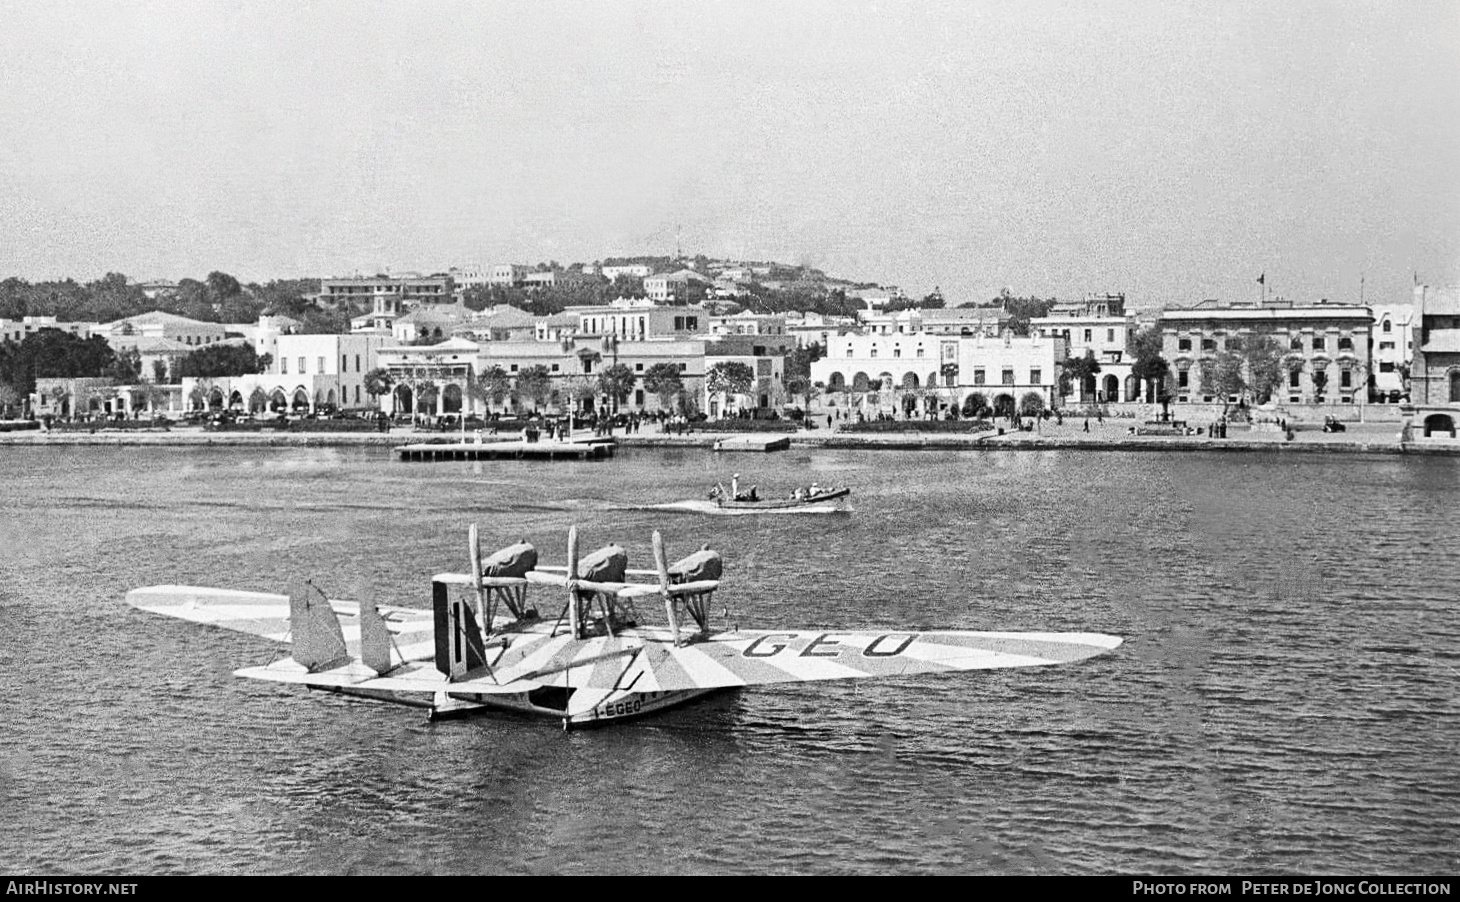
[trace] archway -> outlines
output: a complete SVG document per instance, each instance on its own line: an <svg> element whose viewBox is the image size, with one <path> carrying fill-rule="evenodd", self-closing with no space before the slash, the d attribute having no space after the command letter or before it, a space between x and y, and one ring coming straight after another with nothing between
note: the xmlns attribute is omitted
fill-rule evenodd
<svg viewBox="0 0 1460 902"><path fill-rule="evenodd" d="M1113 374L1107 374L1104 379L1104 401L1109 402L1118 402L1120 399L1119 386L1119 380L1117 376Z"/></svg>
<svg viewBox="0 0 1460 902"><path fill-rule="evenodd" d="M1460 369L1455 369L1450 371L1449 376L1449 401L1452 403L1460 403Z"/></svg>
<svg viewBox="0 0 1460 902"><path fill-rule="evenodd" d="M1015 412L1015 400L1012 395L1001 393L994 398L993 405L994 415L1000 417L1013 417Z"/></svg>
<svg viewBox="0 0 1460 902"><path fill-rule="evenodd" d="M455 414L461 412L462 406L462 388L458 385L453 383L446 386L443 391L443 412Z"/></svg>
<svg viewBox="0 0 1460 902"><path fill-rule="evenodd" d="M221 388L214 388L209 392L208 399L208 407L215 410L222 409L224 402L224 396Z"/></svg>
<svg viewBox="0 0 1460 902"><path fill-rule="evenodd" d="M901 387L905 389L915 389L920 387L919 378L914 372L906 372L902 380Z"/></svg>
<svg viewBox="0 0 1460 902"><path fill-rule="evenodd" d="M303 387L299 387L294 392L291 405L292 411L296 413L302 413L308 411L310 404L308 392Z"/></svg>
<svg viewBox="0 0 1460 902"><path fill-rule="evenodd" d="M228 405L230 409L242 410L245 405L244 399L242 393L235 389L230 395L228 401Z"/></svg>
<svg viewBox="0 0 1460 902"><path fill-rule="evenodd" d="M413 402L413 392L409 386L403 384L396 386L393 395L393 412L408 412L412 410Z"/></svg>
<svg viewBox="0 0 1460 902"><path fill-rule="evenodd" d="M280 388L276 388L270 397L269 404L269 409L276 413L282 413L286 411L288 406L287 397L284 391Z"/></svg>
<svg viewBox="0 0 1460 902"><path fill-rule="evenodd" d="M844 375L838 371L830 373L827 384L829 392L844 392L846 389L846 381Z"/></svg>
<svg viewBox="0 0 1460 902"><path fill-rule="evenodd" d="M1455 421L1449 414L1435 413L1424 418L1424 437L1430 437L1442 433L1453 439L1456 435Z"/></svg>
<svg viewBox="0 0 1460 902"><path fill-rule="evenodd" d="M870 379L865 372L857 372L854 376L852 382L852 391L857 392L864 392L868 391L870 383Z"/></svg>

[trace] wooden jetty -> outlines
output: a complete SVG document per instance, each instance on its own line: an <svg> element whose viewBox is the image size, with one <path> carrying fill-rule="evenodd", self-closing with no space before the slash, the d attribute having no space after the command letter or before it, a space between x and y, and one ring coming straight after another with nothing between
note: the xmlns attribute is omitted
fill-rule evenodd
<svg viewBox="0 0 1460 902"><path fill-rule="evenodd" d="M792 441L789 436L742 435L718 440L715 445L715 450L728 451L768 452L774 451L789 450Z"/></svg>
<svg viewBox="0 0 1460 902"><path fill-rule="evenodd" d="M564 440L532 441L432 442L403 445L395 449L402 461L436 461L512 459L565 459L588 460L612 458L617 444L613 438L593 437Z"/></svg>

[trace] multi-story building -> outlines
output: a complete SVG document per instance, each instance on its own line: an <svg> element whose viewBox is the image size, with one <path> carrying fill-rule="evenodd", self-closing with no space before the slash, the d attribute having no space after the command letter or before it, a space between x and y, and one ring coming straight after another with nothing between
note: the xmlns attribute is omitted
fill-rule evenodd
<svg viewBox="0 0 1460 902"><path fill-rule="evenodd" d="M570 307L565 312L577 317L577 334L591 336L612 334L626 340L645 340L707 334L711 316L706 309L698 305L673 307L659 306L646 299L633 300L621 299L608 305L588 307Z"/></svg>
<svg viewBox="0 0 1460 902"><path fill-rule="evenodd" d="M96 331L102 329L96 323L82 322L59 322L55 316L26 316L19 320L0 319L0 341L22 342L30 335L43 329L56 329L83 339L88 338Z"/></svg>
<svg viewBox="0 0 1460 902"><path fill-rule="evenodd" d="M502 287L520 287L523 283L523 279L530 270L526 265L509 264L497 264L490 268L488 279L489 284Z"/></svg>
<svg viewBox="0 0 1460 902"><path fill-rule="evenodd" d="M1373 366L1371 377L1374 400L1398 402L1408 393L1408 385L1405 378L1412 365L1413 355L1413 332L1412 327L1415 305L1410 303L1389 305L1370 305L1374 321L1371 331ZM1422 292L1424 287L1417 287L1416 292Z"/></svg>
<svg viewBox="0 0 1460 902"><path fill-rule="evenodd" d="M356 409L375 406L367 389L365 375L377 366L377 352L391 341L387 335L368 334L288 334L278 336L276 358L264 373L234 377L202 379L189 377L182 380L184 398L195 408L218 408L257 412L276 411L316 412L322 409Z"/></svg>
<svg viewBox="0 0 1460 902"><path fill-rule="evenodd" d="M977 335L955 336L919 333L886 335L844 334L831 339L826 356L811 365L811 379L824 386L830 401L880 410L894 404L905 413L932 414L954 405L960 406L976 391L1002 416L1016 409L1026 394L1036 393L1047 407L1054 404L1058 396L1058 366L1066 349L1062 339L1043 336L1022 337Z"/></svg>
<svg viewBox="0 0 1460 902"><path fill-rule="evenodd" d="M709 317L709 333L713 335L768 335L782 336L787 334L787 317L782 314L756 314L749 311L744 311L733 315Z"/></svg>
<svg viewBox="0 0 1460 902"><path fill-rule="evenodd" d="M423 304L445 303L451 301L454 293L454 285L450 276L415 277L411 276L331 279L321 281L321 292L314 298L320 306L347 311L393 311L397 314Z"/></svg>
<svg viewBox="0 0 1460 902"><path fill-rule="evenodd" d="M713 284L711 280L693 270L683 269L673 273L652 275L644 279L644 290L649 299L661 303L687 304L704 299Z"/></svg>
<svg viewBox="0 0 1460 902"><path fill-rule="evenodd" d="M1455 439L1457 432L1457 420L1460 416L1460 288L1435 288L1428 286L1416 286L1413 322L1413 361L1411 373L1411 398L1416 410L1416 419L1422 426L1424 438L1445 435Z"/></svg>
<svg viewBox="0 0 1460 902"><path fill-rule="evenodd" d="M685 399L701 398L706 360L706 340L615 340L610 336L577 336L560 341L507 340L476 343L457 338L432 346L384 348L379 354L381 363L396 384L392 397L382 400L382 409L399 414L413 411L430 415L473 413L542 411L556 413L614 408L645 413L676 406L675 399L664 400L653 394L642 380L657 363L674 365L683 381ZM597 379L604 369L616 365L628 366L637 379L622 405L604 396ZM492 367L500 367L510 380L508 392L497 402L471 390L472 381ZM517 382L526 371L540 366L548 377L539 397L532 397L533 387Z"/></svg>
<svg viewBox="0 0 1460 902"><path fill-rule="evenodd" d="M1030 319L1030 331L1048 337L1060 337L1066 341L1070 358L1092 357L1099 365L1099 371L1070 386L1079 403L1112 403L1141 400L1141 387L1132 374L1133 362L1130 357L1130 349L1137 331L1136 315L1126 311L1124 294L1088 294L1083 301L1055 304L1048 316Z"/></svg>
<svg viewBox="0 0 1460 902"><path fill-rule="evenodd" d="M1373 317L1368 307L1322 302L1301 307L1279 300L1263 305L1219 305L1212 301L1189 309L1167 309L1162 315L1163 355L1172 365L1173 396L1180 402L1238 402L1237 394L1222 398L1202 389L1202 367L1214 365L1219 355L1254 338L1269 337L1283 354L1281 382L1272 390L1272 398L1290 403L1364 403L1367 399L1367 378L1371 370L1369 339Z"/></svg>
<svg viewBox="0 0 1460 902"><path fill-rule="evenodd" d="M192 348L223 342L227 338L224 326L219 323L205 322L161 311L152 311L101 325L95 330L95 334L101 334L116 347L114 339L137 338L145 337L170 339Z"/></svg>
<svg viewBox="0 0 1460 902"><path fill-rule="evenodd" d="M652 267L642 264L628 264L624 265L604 265L598 270L602 276L611 281L621 276L644 279L652 274Z"/></svg>

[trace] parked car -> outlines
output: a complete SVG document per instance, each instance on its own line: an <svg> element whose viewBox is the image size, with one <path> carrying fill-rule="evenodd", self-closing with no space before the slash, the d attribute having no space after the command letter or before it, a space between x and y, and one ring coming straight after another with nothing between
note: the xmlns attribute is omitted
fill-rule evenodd
<svg viewBox="0 0 1460 902"><path fill-rule="evenodd" d="M1346 431L1346 427L1343 423L1338 421L1335 417L1329 416L1325 418L1322 431L1326 433L1337 433Z"/></svg>

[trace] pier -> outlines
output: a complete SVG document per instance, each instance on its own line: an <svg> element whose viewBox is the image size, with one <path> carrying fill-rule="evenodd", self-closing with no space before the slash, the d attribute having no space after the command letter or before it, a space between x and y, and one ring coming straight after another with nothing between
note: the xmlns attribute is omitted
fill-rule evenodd
<svg viewBox="0 0 1460 902"><path fill-rule="evenodd" d="M565 459L588 460L606 459L613 456L617 444L615 439L597 437L560 441L440 442L409 444L394 448L401 461L466 461L508 459L541 459L550 460Z"/></svg>

